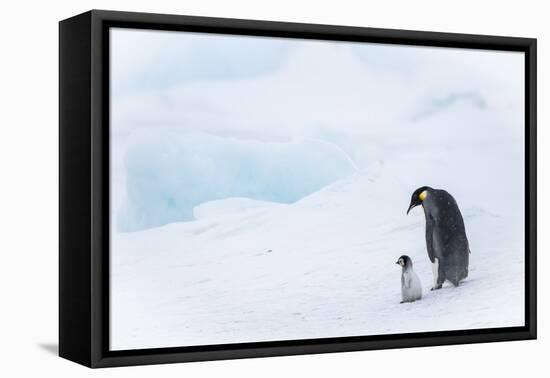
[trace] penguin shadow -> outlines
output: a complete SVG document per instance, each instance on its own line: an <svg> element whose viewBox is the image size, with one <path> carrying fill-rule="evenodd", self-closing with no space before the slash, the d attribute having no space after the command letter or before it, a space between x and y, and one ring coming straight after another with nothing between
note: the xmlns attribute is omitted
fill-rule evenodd
<svg viewBox="0 0 550 378"><path fill-rule="evenodd" d="M477 280L475 279L467 279L469 280L460 281L460 282L459 286L455 286L451 283L449 282L445 282L445 283L441 289L435 290L430 289L431 292L436 292L442 290L451 290L455 289L458 290L462 287L464 286L468 286L469 283L474 282Z"/></svg>
<svg viewBox="0 0 550 378"><path fill-rule="evenodd" d="M461 281L458 287L454 287L451 283L451 288L458 289L459 289L464 286L465 287L469 286L473 281L474 283L479 280L477 279L466 279L468 280Z"/></svg>
<svg viewBox="0 0 550 378"><path fill-rule="evenodd" d="M411 311L417 306L421 306L424 302L432 303L433 301L437 302L441 300L445 300L444 298L449 298L448 295L442 296L444 297L438 296L438 293L442 294L446 293L448 294L455 293L455 295L452 295L453 298L461 294L458 292L463 286L466 287L473 282L478 281L477 279L469 279L465 281L461 281L459 286L457 287L447 281L440 289L434 290L429 285L423 292L422 298L414 301L404 302L397 302L398 307L406 311Z"/></svg>
<svg viewBox="0 0 550 378"><path fill-rule="evenodd" d="M255 253L254 256L264 256L273 252L272 248L267 250Z"/></svg>
<svg viewBox="0 0 550 378"><path fill-rule="evenodd" d="M418 301L426 301L434 303L443 302L454 299L458 298L464 294L460 292L462 287L468 287L471 282L476 280L469 280L467 281L461 281L459 286L455 287L452 283L446 282L440 289L434 290L430 287L423 293L423 297Z"/></svg>

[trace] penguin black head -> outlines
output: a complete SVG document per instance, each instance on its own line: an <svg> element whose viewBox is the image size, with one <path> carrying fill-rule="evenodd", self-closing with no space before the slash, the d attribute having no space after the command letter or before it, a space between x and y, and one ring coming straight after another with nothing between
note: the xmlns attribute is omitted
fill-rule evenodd
<svg viewBox="0 0 550 378"><path fill-rule="evenodd" d="M399 257L399 258L396 262L396 264L400 265L402 268L411 267L412 265L412 261L409 256L405 255L403 255Z"/></svg>
<svg viewBox="0 0 550 378"><path fill-rule="evenodd" d="M409 207L407 211L407 214L415 207L422 204L423 200L425 199L427 194L431 188L426 186L422 186L414 191L411 197L411 199Z"/></svg>

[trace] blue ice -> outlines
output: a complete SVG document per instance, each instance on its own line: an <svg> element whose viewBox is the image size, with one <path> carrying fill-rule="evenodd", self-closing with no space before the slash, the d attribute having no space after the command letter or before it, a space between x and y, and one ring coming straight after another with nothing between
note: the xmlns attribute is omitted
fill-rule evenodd
<svg viewBox="0 0 550 378"><path fill-rule="evenodd" d="M132 138L125 159L126 181L126 199L118 214L117 225L119 231L137 231L174 222L193 220L193 208L201 203L228 198L239 197L282 203L292 203L318 190L331 183L355 172L355 165L344 152L334 145L323 141L303 139L282 143L230 138L201 133L167 130L155 132L142 132Z"/></svg>

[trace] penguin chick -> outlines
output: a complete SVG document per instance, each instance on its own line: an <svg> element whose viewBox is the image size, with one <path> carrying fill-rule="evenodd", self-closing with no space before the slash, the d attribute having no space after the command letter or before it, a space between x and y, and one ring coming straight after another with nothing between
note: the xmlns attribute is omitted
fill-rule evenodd
<svg viewBox="0 0 550 378"><path fill-rule="evenodd" d="M399 303L413 302L422 298L422 290L421 283L419 278L413 269L413 265L412 261L408 255L403 255L395 262L402 267L401 284L402 301Z"/></svg>

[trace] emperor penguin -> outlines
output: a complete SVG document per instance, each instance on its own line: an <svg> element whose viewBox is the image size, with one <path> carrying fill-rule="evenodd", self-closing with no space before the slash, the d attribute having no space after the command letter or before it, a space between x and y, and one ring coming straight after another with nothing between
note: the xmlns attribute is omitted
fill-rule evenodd
<svg viewBox="0 0 550 378"><path fill-rule="evenodd" d="M412 261L408 255L403 255L395 262L402 267L401 284L402 301L399 303L413 302L422 298L422 290L421 283L419 278L413 269L413 265Z"/></svg>
<svg viewBox="0 0 550 378"><path fill-rule="evenodd" d="M423 206L426 222L426 239L428 256L432 264L434 279L432 290L440 289L446 280L450 281L455 287L468 276L470 250L463 219L456 201L447 191L423 186L413 192L407 214L415 207L419 205Z"/></svg>

